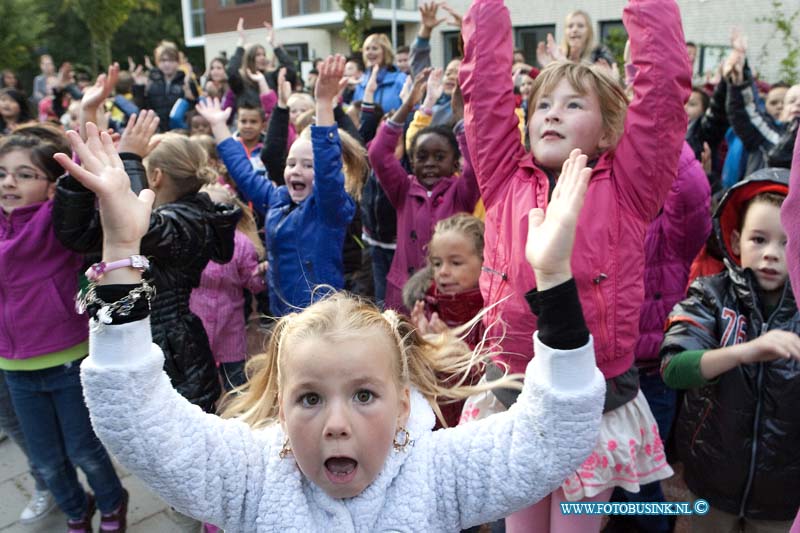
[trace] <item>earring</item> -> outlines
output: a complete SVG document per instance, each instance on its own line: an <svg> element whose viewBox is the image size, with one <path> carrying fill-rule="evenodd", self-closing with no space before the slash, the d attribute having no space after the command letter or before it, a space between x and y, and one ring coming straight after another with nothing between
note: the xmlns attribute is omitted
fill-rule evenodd
<svg viewBox="0 0 800 533"><path fill-rule="evenodd" d="M289 441L289 439L290 438L286 437L279 453L279 458L284 459L289 455L293 452L292 451Z"/></svg>
<svg viewBox="0 0 800 533"><path fill-rule="evenodd" d="M397 431L395 436L393 440L393 446L396 452L406 451L407 446L413 446L414 442L411 438L410 434L406 428L402 426L400 426Z"/></svg>

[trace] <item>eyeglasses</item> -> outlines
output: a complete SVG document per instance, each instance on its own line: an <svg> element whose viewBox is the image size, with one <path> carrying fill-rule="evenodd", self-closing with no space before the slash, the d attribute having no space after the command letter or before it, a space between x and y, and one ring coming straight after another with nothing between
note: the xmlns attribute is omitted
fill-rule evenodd
<svg viewBox="0 0 800 533"><path fill-rule="evenodd" d="M8 175L12 176L16 181L29 181L39 179L47 179L47 176L41 174L31 169L27 168L22 168L12 172L10 172L5 169L0 169L0 181L5 180Z"/></svg>

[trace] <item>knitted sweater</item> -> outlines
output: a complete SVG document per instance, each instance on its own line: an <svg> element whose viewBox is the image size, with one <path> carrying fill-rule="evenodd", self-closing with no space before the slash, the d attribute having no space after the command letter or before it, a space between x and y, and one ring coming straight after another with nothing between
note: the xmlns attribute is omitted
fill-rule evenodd
<svg viewBox="0 0 800 533"><path fill-rule="evenodd" d="M463 426L432 432L435 416L419 392L412 391L411 413L406 427L415 443L404 452L390 451L379 475L360 495L349 499L333 499L303 476L292 457L279 458L284 436L279 424L255 431L241 421L219 419L188 403L173 390L164 371L160 349L151 343L149 319L122 325L93 324L90 335L90 355L81 366L84 394L97 435L119 460L178 511L224 528L227 533L280 531L305 532L327 531L346 532L398 531L452 532L501 518L546 496L580 465L594 447L599 431L605 383L595 364L593 342L574 350L554 350L534 339L537 357L528 364L525 386L516 404L508 411Z"/></svg>

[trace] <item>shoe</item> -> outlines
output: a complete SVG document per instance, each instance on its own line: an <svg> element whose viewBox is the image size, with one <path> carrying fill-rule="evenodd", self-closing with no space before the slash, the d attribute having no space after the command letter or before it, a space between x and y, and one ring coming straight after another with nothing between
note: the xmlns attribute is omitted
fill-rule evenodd
<svg viewBox="0 0 800 533"><path fill-rule="evenodd" d="M55 508L56 503L54 498L49 490L35 490L30 500L27 505L23 510L18 521L22 524L28 524L35 523L49 514Z"/></svg>
<svg viewBox="0 0 800 533"><path fill-rule="evenodd" d="M83 516L79 519L68 519L67 526L67 533L92 533L92 528L91 521L96 509L95 504L95 497L91 494L87 494L87 499L88 503L87 508Z"/></svg>
<svg viewBox="0 0 800 533"><path fill-rule="evenodd" d="M99 533L124 533L126 530L126 519L129 496L128 491L123 488L123 499L121 503L114 512L101 514Z"/></svg>

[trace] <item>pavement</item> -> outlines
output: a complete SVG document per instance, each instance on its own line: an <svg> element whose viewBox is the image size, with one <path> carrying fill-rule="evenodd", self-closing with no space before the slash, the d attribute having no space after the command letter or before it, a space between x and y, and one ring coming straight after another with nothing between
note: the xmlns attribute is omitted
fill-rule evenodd
<svg viewBox="0 0 800 533"><path fill-rule="evenodd" d="M10 439L5 439L0 445L0 533L64 533L66 529L66 517L57 508L40 521L29 525L22 525L17 522L19 515L29 500L34 488L34 482L28 472L26 461L22 453ZM115 463L116 468L124 486L130 492L130 501L128 513L128 533L196 533L199 528L182 524L180 520L158 496L148 490L140 480ZM94 531L99 529L99 514L95 514ZM85 487L89 487L81 473L80 478Z"/></svg>

